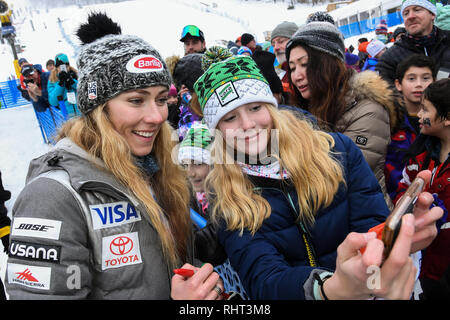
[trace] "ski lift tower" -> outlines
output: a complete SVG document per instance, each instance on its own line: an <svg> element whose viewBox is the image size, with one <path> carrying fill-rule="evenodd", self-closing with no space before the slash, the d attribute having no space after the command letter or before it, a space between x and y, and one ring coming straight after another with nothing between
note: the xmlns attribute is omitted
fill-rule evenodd
<svg viewBox="0 0 450 320"><path fill-rule="evenodd" d="M12 51L14 59L14 66L17 78L21 77L20 76L20 68L18 64L18 59L16 47L15 42L16 32L15 28L12 23L12 11L9 6L7 2L3 0L0 0L0 8L1 30L0 36L2 44L6 40L10 44Z"/></svg>

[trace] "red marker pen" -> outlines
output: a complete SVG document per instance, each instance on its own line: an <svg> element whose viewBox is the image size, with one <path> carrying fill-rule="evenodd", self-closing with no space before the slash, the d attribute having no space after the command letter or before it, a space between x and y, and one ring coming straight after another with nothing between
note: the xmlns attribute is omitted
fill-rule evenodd
<svg viewBox="0 0 450 320"><path fill-rule="evenodd" d="M187 269L182 268L178 269L175 269L172 271L176 274L186 277L190 277L194 275L194 271L190 269Z"/></svg>

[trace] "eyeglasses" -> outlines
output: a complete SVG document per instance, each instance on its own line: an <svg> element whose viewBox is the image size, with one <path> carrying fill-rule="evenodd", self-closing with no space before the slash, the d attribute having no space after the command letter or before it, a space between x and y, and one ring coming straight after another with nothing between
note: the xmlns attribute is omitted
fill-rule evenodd
<svg viewBox="0 0 450 320"><path fill-rule="evenodd" d="M204 38L203 33L197 26L193 25L188 25L184 27L181 34L181 38L180 41L184 41L182 40L188 35L201 38L203 39Z"/></svg>

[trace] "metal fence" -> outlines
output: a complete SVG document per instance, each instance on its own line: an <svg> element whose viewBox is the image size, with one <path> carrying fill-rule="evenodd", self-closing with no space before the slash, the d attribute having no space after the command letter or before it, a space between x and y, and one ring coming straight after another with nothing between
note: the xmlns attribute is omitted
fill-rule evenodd
<svg viewBox="0 0 450 320"><path fill-rule="evenodd" d="M36 112L34 109L36 116L44 142L45 143L55 144L56 142L55 138L57 134L58 129L68 118L67 112L63 103L59 108L51 107L43 112ZM19 84L19 80L12 80L4 82L0 82L0 100L1 104L0 109L12 108L22 106L29 105L32 103L22 97L20 92L17 87Z"/></svg>
<svg viewBox="0 0 450 320"><path fill-rule="evenodd" d="M31 103L22 97L20 92L17 87L19 84L19 80L9 80L11 81L0 82L0 108L2 109L9 108L26 105Z"/></svg>
<svg viewBox="0 0 450 320"><path fill-rule="evenodd" d="M344 38L348 38L351 37L374 31L376 27L382 19L386 20L387 26L390 27L398 25L403 23L403 19L399 11L392 13L375 18L363 20L338 27L343 34Z"/></svg>

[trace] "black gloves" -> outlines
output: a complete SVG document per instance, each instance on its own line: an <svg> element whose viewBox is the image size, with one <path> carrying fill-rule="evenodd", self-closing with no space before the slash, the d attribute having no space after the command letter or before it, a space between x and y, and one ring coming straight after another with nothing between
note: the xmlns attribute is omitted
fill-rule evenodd
<svg viewBox="0 0 450 320"><path fill-rule="evenodd" d="M71 87L75 82L72 78L73 75L77 76L76 75L73 71L65 72L66 71L61 71L58 75L59 80L60 80L58 84L62 87L64 87L68 89L72 88Z"/></svg>

